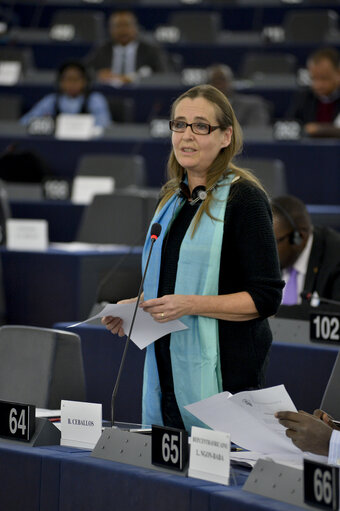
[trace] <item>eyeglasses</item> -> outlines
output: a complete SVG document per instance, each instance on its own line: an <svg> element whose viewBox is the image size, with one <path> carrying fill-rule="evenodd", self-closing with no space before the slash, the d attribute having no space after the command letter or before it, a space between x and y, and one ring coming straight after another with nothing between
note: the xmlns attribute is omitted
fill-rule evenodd
<svg viewBox="0 0 340 511"><path fill-rule="evenodd" d="M169 127L171 131L175 132L184 133L189 125L194 134L207 135L216 130L220 128L220 126L212 126L206 123L200 122L196 122L189 124L184 121L176 120L170 120L169 123Z"/></svg>

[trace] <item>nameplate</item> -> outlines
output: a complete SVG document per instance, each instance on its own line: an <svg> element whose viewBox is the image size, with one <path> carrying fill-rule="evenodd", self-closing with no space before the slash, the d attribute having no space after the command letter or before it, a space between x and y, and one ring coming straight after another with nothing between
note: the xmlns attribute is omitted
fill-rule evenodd
<svg viewBox="0 0 340 511"><path fill-rule="evenodd" d="M181 76L182 82L186 85L192 85L192 86L201 84L206 82L207 80L207 72L205 69L199 68L187 68L182 70Z"/></svg>
<svg viewBox="0 0 340 511"><path fill-rule="evenodd" d="M301 138L302 131L301 126L298 121L276 121L273 126L273 136L275 140L297 140Z"/></svg>
<svg viewBox="0 0 340 511"><path fill-rule="evenodd" d="M170 129L169 128L169 121L166 119L153 119L150 123L150 135L154 138L166 138L170 137L171 133Z"/></svg>
<svg viewBox="0 0 340 511"><path fill-rule="evenodd" d="M61 403L61 445L92 449L96 444L102 433L102 404L62 400Z"/></svg>
<svg viewBox="0 0 340 511"><path fill-rule="evenodd" d="M74 39L75 37L75 28L73 25L67 24L55 24L51 29L49 34L51 39L62 41L70 41Z"/></svg>
<svg viewBox="0 0 340 511"><path fill-rule="evenodd" d="M178 429L153 425L152 428L152 464L177 471L183 471L187 465L188 457L188 435L186 431Z"/></svg>
<svg viewBox="0 0 340 511"><path fill-rule="evenodd" d="M160 42L165 43L175 43L179 41L180 39L180 31L177 27L173 26L159 26L155 31L155 39Z"/></svg>
<svg viewBox="0 0 340 511"><path fill-rule="evenodd" d="M20 62L16 61L0 61L0 84L9 86L14 85L19 81L20 76L22 67Z"/></svg>
<svg viewBox="0 0 340 511"><path fill-rule="evenodd" d="M27 126L27 130L28 134L32 135L41 136L50 136L54 134L55 127L55 123L53 118L49 116L41 116L43 117L38 117L31 120Z"/></svg>
<svg viewBox="0 0 340 511"><path fill-rule="evenodd" d="M88 204L92 202L94 196L100 194L113 194L115 186L115 181L113 177L107 177L103 176L99 177L91 176L76 176L73 182L72 193L72 202L79 204Z"/></svg>
<svg viewBox="0 0 340 511"><path fill-rule="evenodd" d="M192 427L190 446L190 458L188 476L222 484L228 485L230 472L230 434L222 432L209 430L204 428Z"/></svg>
<svg viewBox="0 0 340 511"><path fill-rule="evenodd" d="M321 341L339 343L340 339L340 314L332 313L333 314L320 313L310 314L310 339L313 341L323 342Z"/></svg>
<svg viewBox="0 0 340 511"><path fill-rule="evenodd" d="M8 219L6 222L6 231L7 241L6 245L9 250L19 250L42 251L48 250L48 222L43 219L34 220L22 219Z"/></svg>
<svg viewBox="0 0 340 511"><path fill-rule="evenodd" d="M35 431L35 406L33 405L14 403L15 402L0 401L0 436L17 440L30 441Z"/></svg>
<svg viewBox="0 0 340 511"><path fill-rule="evenodd" d="M59 114L56 120L55 137L58 139L71 139L86 140L92 138L95 133L94 119L93 115L89 114Z"/></svg>
<svg viewBox="0 0 340 511"><path fill-rule="evenodd" d="M335 511L339 509L339 467L320 463L304 459L304 502L313 507L320 509L329 509Z"/></svg>

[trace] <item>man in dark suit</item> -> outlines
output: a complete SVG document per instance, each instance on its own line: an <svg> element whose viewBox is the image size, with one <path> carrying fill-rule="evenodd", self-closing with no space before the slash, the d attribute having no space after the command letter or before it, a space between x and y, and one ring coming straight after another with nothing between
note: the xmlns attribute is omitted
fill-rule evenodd
<svg viewBox="0 0 340 511"><path fill-rule="evenodd" d="M217 64L207 68L207 83L214 86L222 92L223 92L230 102L235 112L237 119L242 127L253 126L264 126L270 124L270 114L268 105L264 99L257 95L236 93L233 86L234 78L232 70L229 66L222 64Z"/></svg>
<svg viewBox="0 0 340 511"><path fill-rule="evenodd" d="M106 82L129 83L135 80L138 75L142 76L146 76L154 72L163 72L167 70L167 60L165 55L161 49L157 44L143 40L139 36L138 23L136 18L132 11L123 10L114 12L109 19L109 26L110 40L100 47L91 52L85 59L85 64L90 68L95 71L97 80Z"/></svg>
<svg viewBox="0 0 340 511"><path fill-rule="evenodd" d="M319 49L308 58L307 64L310 80L310 87L298 93L295 97L288 113L288 117L299 121L303 126L305 133L310 136L319 137L336 137L340 136L340 56L338 51L334 48Z"/></svg>
<svg viewBox="0 0 340 511"><path fill-rule="evenodd" d="M317 227L312 225L310 217L304 203L296 197L287 195L278 197L272 200L272 204L274 227L283 279L287 282L283 294L282 305L295 305L302 303L301 293L312 293L316 291L321 298L340 300L340 233L328 227Z"/></svg>

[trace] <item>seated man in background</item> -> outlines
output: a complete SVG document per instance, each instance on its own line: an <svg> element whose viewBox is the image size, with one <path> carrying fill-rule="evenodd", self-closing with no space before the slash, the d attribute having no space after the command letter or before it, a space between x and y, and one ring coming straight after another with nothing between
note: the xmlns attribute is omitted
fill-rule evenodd
<svg viewBox="0 0 340 511"><path fill-rule="evenodd" d="M287 195L278 197L272 200L273 220L274 230L277 243L280 264L282 271L282 277L286 282L283 294L282 305L294 305L302 303L301 293L312 293L316 291L321 298L340 300L340 233L328 227L319 227L313 226L308 212L304 203L296 197Z"/></svg>
<svg viewBox="0 0 340 511"><path fill-rule="evenodd" d="M280 424L287 428L286 434L299 449L306 452L310 452L314 454L328 456L328 462L331 464L340 464L340 429L337 423L333 422L332 418L321 410L315 410L313 415L307 413L302 411L298 412L280 411L275 414L275 417L279 419Z"/></svg>
<svg viewBox="0 0 340 511"><path fill-rule="evenodd" d="M288 117L296 120L302 123L305 133L310 136L319 137L335 137L340 136L340 54L335 48L326 48L315 51L307 60L307 64L310 80L310 87L305 90L299 92L295 97L288 113Z"/></svg>
<svg viewBox="0 0 340 511"><path fill-rule="evenodd" d="M127 10L114 12L109 19L109 26L110 40L106 43L90 53L85 59L86 65L95 71L97 80L105 82L129 83L135 80L138 74L146 76L154 72L162 72L167 71L167 60L165 55L161 49L157 44L143 40L139 37L138 24L137 20L133 12Z"/></svg>
<svg viewBox="0 0 340 511"><path fill-rule="evenodd" d="M104 95L98 92L94 92L90 90L90 80L85 67L80 62L69 62L62 65L58 71L57 84L58 89L57 92L49 94L41 99L32 109L23 116L20 121L22 124L27 125L32 120L39 117L48 116L55 118L61 113L74 114L93 114L96 126L107 127L111 122L111 116L108 103Z"/></svg>
<svg viewBox="0 0 340 511"><path fill-rule="evenodd" d="M236 93L233 86L234 76L230 67L223 64L217 64L207 68L207 83L214 86L222 92L223 92L230 102L235 112L237 119L242 127L253 126L265 126L270 124L270 117L268 105L264 99L259 96Z"/></svg>

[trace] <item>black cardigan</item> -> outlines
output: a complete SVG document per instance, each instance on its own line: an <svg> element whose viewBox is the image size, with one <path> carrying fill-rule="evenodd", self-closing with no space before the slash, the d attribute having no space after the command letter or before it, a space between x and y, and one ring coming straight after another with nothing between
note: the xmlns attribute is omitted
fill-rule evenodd
<svg viewBox="0 0 340 511"><path fill-rule="evenodd" d="M263 387L265 370L272 338L267 319L276 312L281 301L281 292L284 284L281 279L275 239L273 234L271 208L265 195L258 187L243 179L239 179L231 187L226 209L224 233L222 245L219 282L219 294L228 294L246 290L252 297L260 315L257 319L239 322L219 320L220 357L223 383L223 389L233 393L252 388ZM174 293L179 249L187 228L197 209L186 203L173 222L169 236L164 241L158 296ZM156 342L156 354L160 375L161 389L171 373L170 358L168 348L169 336Z"/></svg>

